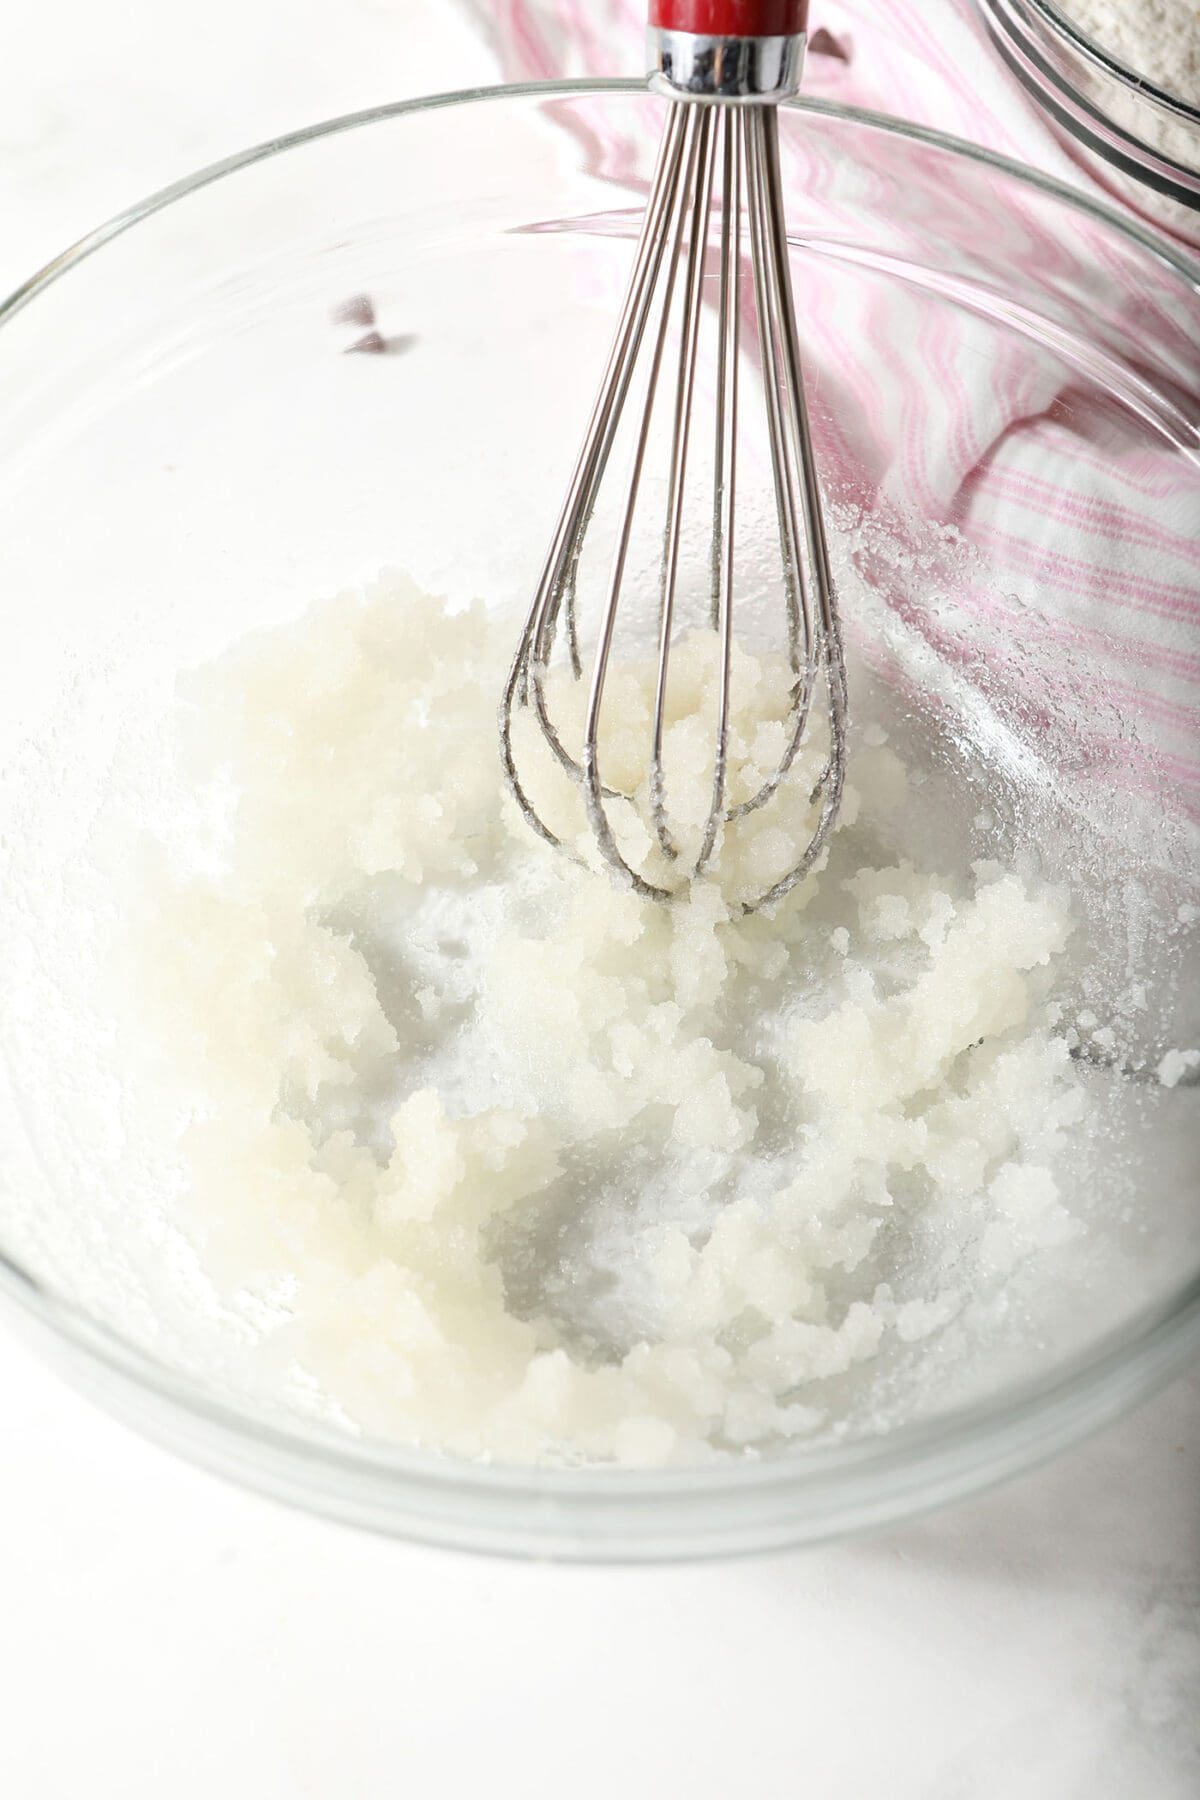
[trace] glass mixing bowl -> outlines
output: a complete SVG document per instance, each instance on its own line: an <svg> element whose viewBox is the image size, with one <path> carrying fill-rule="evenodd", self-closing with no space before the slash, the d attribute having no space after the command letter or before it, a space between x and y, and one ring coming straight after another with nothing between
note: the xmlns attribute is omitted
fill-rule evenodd
<svg viewBox="0 0 1200 1800"><path fill-rule="evenodd" d="M0 554L4 602L4 987L0 1018L0 1279L11 1312L96 1400L175 1449L258 1490L376 1530L489 1551L598 1559L649 1559L749 1551L871 1528L969 1492L1033 1463L1112 1417L1178 1368L1200 1340L1195 1085L1166 1091L1134 1148L1121 1283L1078 1295L1069 1328L1038 1330L948 1400L888 1430L712 1467L656 1471L478 1466L406 1449L287 1409L204 1303L203 1282L164 1201L168 1175L131 1155L137 1079L117 1074L111 1021L83 1030L80 970L102 940L80 868L123 734L168 702L177 670L214 654L248 628L294 617L311 599L395 564L431 588L512 606L530 593L601 365L661 122L662 104L630 84L592 84L451 95L322 124L209 168L104 226L31 280L0 312ZM1200 518L1198 271L1164 240L1029 171L928 131L810 103L783 114L792 246L819 447L840 532L868 570L873 606L847 622L858 658L902 695L937 688L936 719L964 792L963 854L1023 830L1051 870L1084 816L1103 841L1102 888L1157 884L1185 919L1198 868L1185 808L1200 751L1181 685L1197 679L1194 602L1177 586L1161 601L1163 537ZM1119 460L1140 498L1122 536L1121 594L1150 584L1143 647L1136 608L1113 625L1029 496ZM1145 1060L1189 1039L1195 993L1174 950L1154 996ZM1016 476L980 509L977 460L1045 426L1036 476ZM1117 1100L1144 1072L1100 1059L1096 1077ZM1061 831L1036 826L1028 795L1063 808ZM853 540L887 515L888 532Z"/></svg>
<svg viewBox="0 0 1200 1800"><path fill-rule="evenodd" d="M1051 0L978 0L986 26L1005 61L1044 111L1072 153L1102 185L1194 245L1200 241L1200 105L1155 86L1088 36L1070 16L1071 6L1060 7Z"/></svg>

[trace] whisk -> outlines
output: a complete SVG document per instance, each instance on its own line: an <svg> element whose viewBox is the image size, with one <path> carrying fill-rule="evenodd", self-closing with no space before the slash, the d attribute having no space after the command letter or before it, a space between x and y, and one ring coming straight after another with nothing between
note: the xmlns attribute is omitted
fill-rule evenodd
<svg viewBox="0 0 1200 1800"><path fill-rule="evenodd" d="M528 708L555 760L581 789L591 831L603 862L642 896L668 900L710 867L732 822L768 803L788 776L820 708L829 746L806 813L806 831L785 874L744 904L747 912L780 900L815 865L834 825L842 794L846 751L846 679L835 592L807 413L782 198L777 103L798 89L809 0L650 0L650 85L670 103L631 275L602 383L503 694L500 722L502 760L508 787L529 824L547 841L577 855L531 801L514 752L514 713ZM729 763L734 620L738 600L735 544L741 332L753 304L782 570L781 634L785 634L790 677L782 754L755 793L735 803L730 798ZM716 687L711 800L696 852L684 857L669 812L664 756L689 447L696 421L696 370L710 230L720 184L713 482L709 553L709 622L716 632ZM654 703L642 793L670 880L651 880L622 852L611 809L635 804L635 795L604 783L599 743L607 680L662 367L675 361L668 476L660 562ZM585 680L577 601L578 564L638 368L646 371L628 475L618 494L616 540L587 683L581 752L573 756L547 699L548 673L556 653L576 684ZM664 356L678 310L678 358ZM748 223L749 275L746 279L743 232Z"/></svg>

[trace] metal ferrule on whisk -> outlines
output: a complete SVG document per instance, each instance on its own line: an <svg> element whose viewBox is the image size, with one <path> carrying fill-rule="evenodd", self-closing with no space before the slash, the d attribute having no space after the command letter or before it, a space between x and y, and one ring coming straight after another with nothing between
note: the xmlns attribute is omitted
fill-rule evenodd
<svg viewBox="0 0 1200 1800"><path fill-rule="evenodd" d="M649 72L652 88L668 97L700 101L774 103L793 95L798 91L806 40L802 37L722 38L651 28L648 37Z"/></svg>
<svg viewBox="0 0 1200 1800"><path fill-rule="evenodd" d="M697 101L772 104L798 92L804 59L807 0L652 0L647 38L647 69L652 88L666 96Z"/></svg>

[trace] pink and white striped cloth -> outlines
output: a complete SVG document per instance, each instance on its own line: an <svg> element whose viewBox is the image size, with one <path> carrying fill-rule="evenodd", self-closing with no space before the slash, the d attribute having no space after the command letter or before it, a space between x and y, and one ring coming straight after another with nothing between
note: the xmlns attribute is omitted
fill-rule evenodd
<svg viewBox="0 0 1200 1800"><path fill-rule="evenodd" d="M1061 364L1015 356L998 367L993 333L962 311L950 330L915 311L911 350L929 376L919 383L887 377L896 339L895 296L890 296L887 335L870 284L848 285L818 268L806 277L806 307L823 335L819 412L823 466L836 485L841 464L858 502L953 526L983 551L994 572L989 593L956 596L978 618L995 609L995 576L1053 597L1051 607L1030 612L1030 630L1061 640L1097 691L1097 759L1103 778L1122 785L1164 782L1181 809L1200 819L1200 468L1164 444L1160 457L1148 452L1147 432L1096 401L1086 382L1073 389ZM805 93L898 116L974 141L1087 190L1095 191L989 44L969 0L814 0ZM492 44L504 77L515 80L641 72L645 0L464 0ZM1030 266L1079 290L1088 259L1111 255L1102 235L1082 223L1069 244L1039 234L1037 220L1010 212L980 220L1002 267ZM1129 342L1153 338L1159 374L1168 366L1193 424L1200 416L1200 357L1195 320L1167 316L1158 294L1130 293ZM795 154L785 174L798 218L821 207L820 168ZM630 146L603 145L605 171L620 180L633 168ZM1135 722L1138 744L1114 723L1105 730L1104 714Z"/></svg>

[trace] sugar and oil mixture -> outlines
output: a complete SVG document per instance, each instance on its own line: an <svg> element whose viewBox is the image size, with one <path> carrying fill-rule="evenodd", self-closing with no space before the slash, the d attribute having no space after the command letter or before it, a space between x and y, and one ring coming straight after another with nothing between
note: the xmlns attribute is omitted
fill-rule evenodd
<svg viewBox="0 0 1200 1800"><path fill-rule="evenodd" d="M138 863L131 976L155 1049L187 1092L188 1222L211 1274L286 1309L272 1352L295 1358L343 1417L372 1432L480 1458L679 1464L836 1428L835 1384L895 1347L936 1339L970 1298L1076 1233L1058 1174L1084 1124L1086 1093L1055 1024L1054 969L1072 929L1066 896L992 864L954 873L881 855L879 843L920 801L919 786L877 728L858 733L830 858L770 915L743 915L737 899L789 856L818 765L799 773L785 805L746 818L708 879L670 906L643 900L536 843L501 790L494 705L511 629L479 608L454 614L396 577L249 638L185 682L175 729L208 824L189 829L186 854L153 845ZM708 743L712 649L700 635L685 648L666 748L677 804L707 804L697 745ZM746 784L776 756L786 670L740 655L730 762ZM650 668L622 670L622 717L641 746ZM604 748L614 772L623 757L619 732Z"/></svg>

